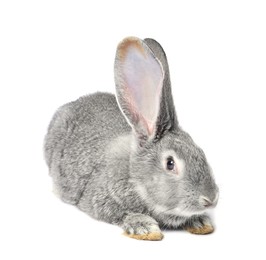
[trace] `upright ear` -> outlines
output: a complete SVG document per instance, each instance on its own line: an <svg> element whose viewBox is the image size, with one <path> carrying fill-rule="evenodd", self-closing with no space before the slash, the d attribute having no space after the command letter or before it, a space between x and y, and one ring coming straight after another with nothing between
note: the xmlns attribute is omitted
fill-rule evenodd
<svg viewBox="0 0 266 260"><path fill-rule="evenodd" d="M164 77L164 70L161 63L150 49L142 40L132 37L124 39L118 46L115 61L115 79L117 96L118 102L125 116L141 141L147 140L153 138L156 134L157 119L159 114Z"/></svg>
<svg viewBox="0 0 266 260"><path fill-rule="evenodd" d="M165 132L178 130L178 120L176 114L171 88L170 74L166 55L163 49L159 43L153 39L148 38L144 40L144 41L154 54L160 61L163 67L164 73L163 87L162 91L160 104L159 115L157 120L156 131L156 138L160 138Z"/></svg>

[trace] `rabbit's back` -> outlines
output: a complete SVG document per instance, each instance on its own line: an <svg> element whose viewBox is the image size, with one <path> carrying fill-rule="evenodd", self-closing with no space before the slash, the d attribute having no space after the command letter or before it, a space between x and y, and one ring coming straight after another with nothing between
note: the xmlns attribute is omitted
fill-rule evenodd
<svg viewBox="0 0 266 260"><path fill-rule="evenodd" d="M56 190L60 197L66 202L73 204L77 204L88 181L93 170L104 160L105 150L109 143L115 138L131 130L120 110L114 95L105 93L96 93L94 94L82 97L59 108L55 114L49 126L47 135L46 135L44 148L46 161L49 167L50 175L52 176Z"/></svg>

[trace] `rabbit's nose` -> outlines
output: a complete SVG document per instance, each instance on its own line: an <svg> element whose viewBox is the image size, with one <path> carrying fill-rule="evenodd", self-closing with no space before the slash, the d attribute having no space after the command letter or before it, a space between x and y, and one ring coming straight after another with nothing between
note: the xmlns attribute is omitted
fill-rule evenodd
<svg viewBox="0 0 266 260"><path fill-rule="evenodd" d="M214 199L212 200L209 198L205 196L200 196L199 198L200 204L207 208L210 207L215 207L218 201L219 194L217 193Z"/></svg>

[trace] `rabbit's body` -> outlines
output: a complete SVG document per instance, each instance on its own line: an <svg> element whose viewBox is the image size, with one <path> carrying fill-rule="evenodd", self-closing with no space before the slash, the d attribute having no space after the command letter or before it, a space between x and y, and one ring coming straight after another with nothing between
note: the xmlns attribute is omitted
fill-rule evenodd
<svg viewBox="0 0 266 260"><path fill-rule="evenodd" d="M95 94L84 96L59 108L50 124L45 144L46 161L49 166L50 173L54 181L54 188L56 192L63 201L75 205L96 219L115 224L122 224L123 217L128 212L147 214L153 217L159 222L161 226L170 226L179 225L185 222L186 218L178 216L174 212L165 214L156 209L161 206L152 205L148 206L146 202L142 199L138 185L130 175L129 163L133 136L131 128L118 107L116 99L114 95L107 93L95 93Z"/></svg>
<svg viewBox="0 0 266 260"><path fill-rule="evenodd" d="M63 201L73 204L96 219L122 226L126 234L133 238L151 240L159 240L163 237L159 226L173 228L182 227L193 233L204 234L212 232L213 228L209 217L204 213L207 208L216 206L218 198L218 189L215 183L203 151L195 144L189 135L180 128L176 115L171 92L169 72L166 56L161 46L155 41L151 39L142 40L135 38L126 38L118 47L115 64L115 74L117 98L113 94L97 93L82 97L75 101L60 107L51 121L45 141L45 157L58 194Z"/></svg>
<svg viewBox="0 0 266 260"><path fill-rule="evenodd" d="M129 177L129 157L131 138L131 129L118 107L116 99L114 95L106 93L96 93L78 99L59 108L50 125L45 144L46 161L49 166L50 173L53 178L56 191L64 202L77 205L77 206L95 218L112 223L118 223L124 213L122 209L128 207L137 212L141 212L145 210L143 206L131 187L131 185L128 181ZM112 167L121 169L115 172ZM109 192L113 190L117 191L115 193Z"/></svg>

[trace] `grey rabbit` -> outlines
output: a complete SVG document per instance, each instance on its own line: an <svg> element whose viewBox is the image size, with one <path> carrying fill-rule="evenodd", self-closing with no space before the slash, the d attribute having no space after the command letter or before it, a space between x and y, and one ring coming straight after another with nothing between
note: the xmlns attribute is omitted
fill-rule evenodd
<svg viewBox="0 0 266 260"><path fill-rule="evenodd" d="M171 89L169 70L166 56L160 44L151 38L142 40L135 37L127 37L117 47L114 70L115 75L116 95L105 93L96 93L81 97L77 100L66 104L60 107L55 114L49 126L44 145L45 158L56 190L60 198L65 202L75 205L95 219L118 225L123 228L124 234L132 238L144 240L161 240L163 236L161 229L177 229L181 228L195 234L207 234L213 232L214 228L206 211L216 206L219 192L210 167L202 150L194 143L192 139L180 126L176 114Z"/></svg>

